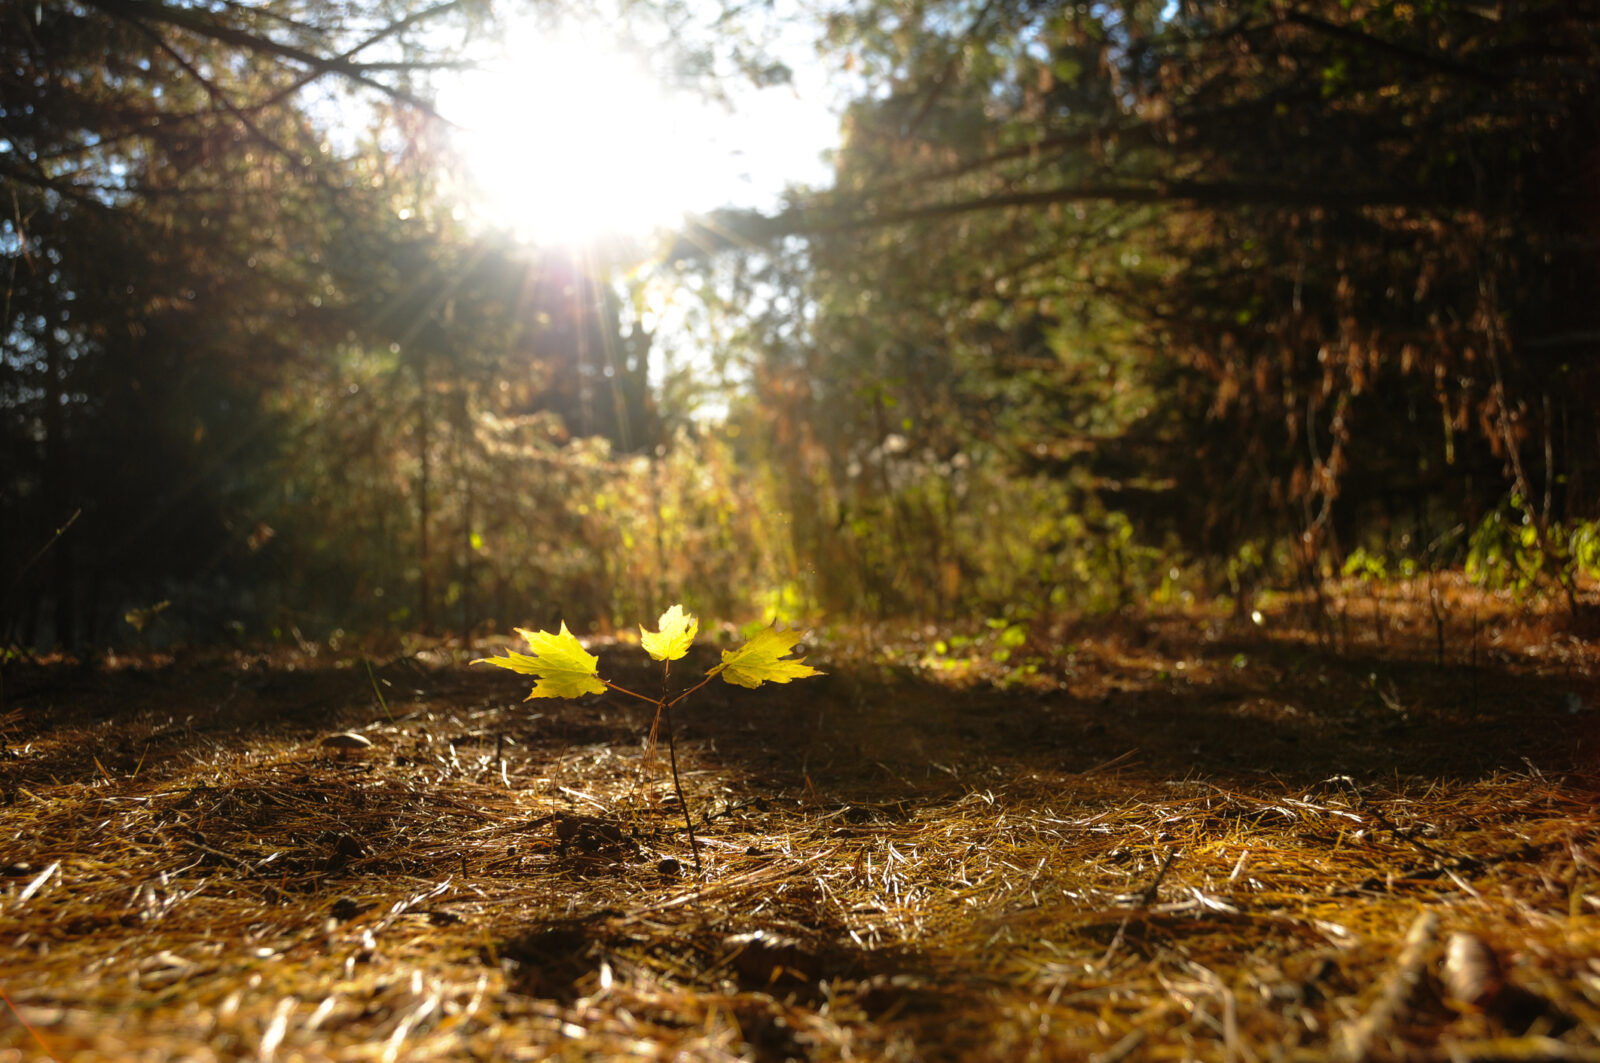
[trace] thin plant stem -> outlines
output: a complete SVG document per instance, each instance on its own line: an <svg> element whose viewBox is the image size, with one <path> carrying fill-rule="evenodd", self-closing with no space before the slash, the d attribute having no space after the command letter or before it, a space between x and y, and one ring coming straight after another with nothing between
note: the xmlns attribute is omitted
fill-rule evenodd
<svg viewBox="0 0 1600 1063"><path fill-rule="evenodd" d="M683 701L691 695L710 683L713 676L709 675L696 685L683 692L666 704L668 708L675 706Z"/></svg>
<svg viewBox="0 0 1600 1063"><path fill-rule="evenodd" d="M663 712L669 750L669 759L675 788L684 816L691 847L691 851L697 879L701 876L702 872L697 840L690 811L681 784L675 749L675 739L670 714L670 708L663 704Z"/></svg>
<svg viewBox="0 0 1600 1063"><path fill-rule="evenodd" d="M649 703L656 706L656 712L653 718L647 742L646 757L647 761L653 761L657 744L657 735L663 707L660 699L646 696L630 690L602 677L598 677L599 681L612 690Z"/></svg>
<svg viewBox="0 0 1600 1063"><path fill-rule="evenodd" d="M386 700L375 676L370 659L362 658L374 693L387 718L393 723L394 718L387 704Z"/></svg>
<svg viewBox="0 0 1600 1063"><path fill-rule="evenodd" d="M685 819L697 881L702 873L697 841L687 800L682 788L675 750L675 737L670 712L671 706L666 699L669 687L670 671L670 659L663 662L663 674L662 697L659 703L659 712L666 727L670 763L675 789ZM687 692L670 703L675 704L686 696ZM710 680L708 678L690 691L697 689Z"/></svg>
<svg viewBox="0 0 1600 1063"><path fill-rule="evenodd" d="M604 679L599 680L614 691L655 704L657 712L651 728L650 747L654 750L659 727L664 724L669 750L669 761L676 795L683 813L690 843L693 862L697 879L703 872L698 850L698 842L686 796L683 790L676 756L675 739L670 713L671 708L709 683L712 677L708 676L698 684L669 701L666 696L670 677L670 661L664 661L663 666L663 692L661 698L652 698L642 695Z"/></svg>
<svg viewBox="0 0 1600 1063"><path fill-rule="evenodd" d="M605 685L615 691L653 704L660 705L660 699L640 694L623 687L618 684L606 679L597 677Z"/></svg>

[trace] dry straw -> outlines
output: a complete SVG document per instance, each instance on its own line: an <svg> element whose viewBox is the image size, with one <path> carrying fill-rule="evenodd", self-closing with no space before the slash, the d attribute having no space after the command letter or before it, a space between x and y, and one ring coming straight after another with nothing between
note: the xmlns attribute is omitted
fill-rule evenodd
<svg viewBox="0 0 1600 1063"><path fill-rule="evenodd" d="M389 663L391 722L372 703L363 671L307 658L130 666L93 675L45 665L13 669L0 825L0 1060L801 1059L1600 1060L1600 903L1595 751L1595 689L1593 648L1552 636L1519 646L1515 618L1489 619L1476 672L1461 638L1439 668L1429 627L1386 631L1385 648L1317 644L1312 628L1244 641L1229 627L1155 620L1100 637L1062 632L1034 687L944 686L909 645L897 670L836 658L811 690L711 697L682 720L692 806L704 810L705 877L690 876L680 811L662 765L643 756L637 711L613 699L528 710L515 683L448 664ZM364 756L327 755L320 738L348 726L375 743Z"/></svg>

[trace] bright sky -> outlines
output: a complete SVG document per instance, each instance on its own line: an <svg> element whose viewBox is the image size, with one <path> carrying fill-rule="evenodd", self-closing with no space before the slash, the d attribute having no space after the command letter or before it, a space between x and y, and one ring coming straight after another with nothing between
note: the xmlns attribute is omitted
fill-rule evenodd
<svg viewBox="0 0 1600 1063"><path fill-rule="evenodd" d="M458 140L470 174L480 188L476 210L484 218L534 242L575 244L606 235L641 236L679 221L686 212L702 212L723 205L771 207L786 183L828 184L832 173L820 155L837 144L838 120L825 101L820 78L797 72L797 85L758 90L748 85L733 86L734 107L662 87L637 59L621 53L597 29L564 31L559 37L531 25L506 37L504 56L487 69L441 89L440 113L463 128Z"/></svg>

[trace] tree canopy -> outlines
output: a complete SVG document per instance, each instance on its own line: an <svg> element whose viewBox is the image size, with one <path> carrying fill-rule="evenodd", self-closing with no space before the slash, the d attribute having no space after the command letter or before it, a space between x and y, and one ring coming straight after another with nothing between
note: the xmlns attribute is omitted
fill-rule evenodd
<svg viewBox="0 0 1600 1063"><path fill-rule="evenodd" d="M1320 4L843 4L829 17L829 39L866 83L847 120L836 185L774 217L726 216L708 243L803 239L802 286L817 303L817 328L798 345L825 406L845 388L912 429L931 482L954 482L938 463L972 440L999 445L1012 472L1089 477L1101 505L1130 514L1147 542L1170 533L1201 555L1225 555L1256 539L1292 540L1308 568L1327 553L1340 557L1387 529L1451 550L1503 503L1551 555L1566 556L1557 526L1595 516L1595 361L1596 141L1594 12L1579 4Z"/></svg>

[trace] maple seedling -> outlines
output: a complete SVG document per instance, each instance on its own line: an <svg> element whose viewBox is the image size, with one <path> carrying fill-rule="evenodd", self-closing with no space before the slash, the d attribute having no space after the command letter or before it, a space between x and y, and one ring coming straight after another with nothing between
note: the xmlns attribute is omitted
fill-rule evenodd
<svg viewBox="0 0 1600 1063"><path fill-rule="evenodd" d="M587 652L562 621L559 633L513 629L530 645L531 655L508 651L506 655L481 659L472 663L486 663L537 678L527 700L546 697L571 698L611 690L652 704L657 708L650 730L650 748L654 748L658 733L664 726L675 791L683 811L697 877L702 872L692 817L679 776L670 710L719 676L727 683L754 689L764 682L782 683L823 673L790 655L801 634L768 628L753 636L737 649L722 651L721 660L694 686L670 696L669 685L671 662L685 657L698 632L698 619L676 604L660 615L656 632L641 627L641 644L650 657L663 663L661 696L652 697L632 691L598 675L598 657Z"/></svg>

